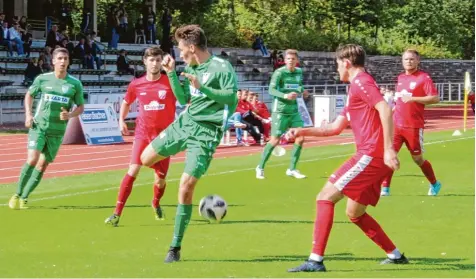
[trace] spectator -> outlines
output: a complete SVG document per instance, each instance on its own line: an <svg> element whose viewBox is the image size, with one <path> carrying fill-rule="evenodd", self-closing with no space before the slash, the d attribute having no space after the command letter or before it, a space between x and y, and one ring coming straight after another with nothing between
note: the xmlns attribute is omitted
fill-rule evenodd
<svg viewBox="0 0 476 279"><path fill-rule="evenodd" d="M91 13L89 8L83 8L82 19L82 21L80 25L80 31L84 34L82 35L87 35L91 19Z"/></svg>
<svg viewBox="0 0 476 279"><path fill-rule="evenodd" d="M475 112L475 93L476 92L472 91L468 94L468 99L471 104L471 107L473 111L473 115Z"/></svg>
<svg viewBox="0 0 476 279"><path fill-rule="evenodd" d="M22 35L23 46L24 52L26 55L26 57L30 57L31 51L32 39L32 35L31 30L32 28L30 24L28 24L25 29L23 34Z"/></svg>
<svg viewBox="0 0 476 279"><path fill-rule="evenodd" d="M42 69L41 68L38 64L38 58L32 58L28 64L26 70L25 68L24 76L25 80L24 78L23 85L26 86L30 86L36 77L42 73Z"/></svg>
<svg viewBox="0 0 476 279"><path fill-rule="evenodd" d="M70 55L70 57L73 57L74 49L74 44L72 42L71 43L67 37L65 38L63 38L60 44L60 46L67 49Z"/></svg>
<svg viewBox="0 0 476 279"><path fill-rule="evenodd" d="M119 40L120 39L119 30L119 26L118 9L115 8L117 7L111 6L109 12L107 16L107 25L109 30L109 34L111 34L111 38L108 45L108 48L115 49L117 49Z"/></svg>
<svg viewBox="0 0 476 279"><path fill-rule="evenodd" d="M128 27L128 15L126 10L123 4L119 10L119 24L121 29L121 33L124 35L128 34L127 33Z"/></svg>
<svg viewBox="0 0 476 279"><path fill-rule="evenodd" d="M60 30L65 31L69 29L71 32L74 26L71 14L72 8L71 9L71 4L66 2L61 4L59 20L60 25L59 28Z"/></svg>
<svg viewBox="0 0 476 279"><path fill-rule="evenodd" d="M46 0L43 5L43 13L46 20L46 34L48 34L52 27L52 21L54 17L56 14L55 12L56 8L52 1L53 0Z"/></svg>
<svg viewBox="0 0 476 279"><path fill-rule="evenodd" d="M269 140L271 127L271 115L265 103L262 102L258 100L258 94L254 93L250 95L249 94L248 101L251 105L253 108L252 110L256 118L260 120L262 122L264 139L266 142Z"/></svg>
<svg viewBox="0 0 476 279"><path fill-rule="evenodd" d="M242 90L241 95L241 100L240 98L235 112L239 112L242 118L241 122L245 124L246 125L246 129L250 134L253 138L255 142L255 144L260 144L261 137L261 133L259 127L257 127L252 123L249 122L250 118L254 123L255 121L249 116L251 113L251 106L247 100L247 99L249 92L248 90ZM247 119L244 118L246 117Z"/></svg>
<svg viewBox="0 0 476 279"><path fill-rule="evenodd" d="M162 34L161 49L165 52L170 53L170 49L172 45L172 41L171 43L170 38L171 27L172 17L168 8L165 8L161 20L162 30Z"/></svg>
<svg viewBox="0 0 476 279"><path fill-rule="evenodd" d="M48 72L53 70L52 63L52 56L51 51L52 53L52 48L48 46L47 45L42 53L39 58L39 66L42 68L43 72Z"/></svg>
<svg viewBox="0 0 476 279"><path fill-rule="evenodd" d="M19 30L20 27L18 23L15 23L9 30L9 38L11 42L15 43L17 50L18 56L24 56L23 44L22 37Z"/></svg>
<svg viewBox="0 0 476 279"><path fill-rule="evenodd" d="M268 57L269 55L266 47L264 43L264 41L260 35L256 35L255 40L252 45L252 48L254 51L259 50L261 51L263 57Z"/></svg>
<svg viewBox="0 0 476 279"><path fill-rule="evenodd" d="M280 54L278 54L278 58L277 59L273 65L274 70L275 70L285 65L285 63L284 58L282 53Z"/></svg>
<svg viewBox="0 0 476 279"><path fill-rule="evenodd" d="M93 60L96 64L96 66L98 70L100 69L102 65L102 61L100 55L102 52L95 40L96 36L96 32L92 32L90 39L87 40L87 46L90 50L88 51L91 53Z"/></svg>
<svg viewBox="0 0 476 279"><path fill-rule="evenodd" d="M82 37L79 41L77 45L74 50L74 56L76 59L80 59L82 62L82 67L86 69L94 69L93 60L91 52L91 49L86 46L86 41L84 37Z"/></svg>
<svg viewBox="0 0 476 279"><path fill-rule="evenodd" d="M1 30L0 44L6 47L7 49L7 56L13 56L13 49L12 44L9 38L10 38L10 34L7 21L3 21L2 23Z"/></svg>
<svg viewBox="0 0 476 279"><path fill-rule="evenodd" d="M241 122L242 120L241 115L239 112L235 112L235 113L231 115L227 122L226 129L227 130L233 127L235 128L235 132L237 140L237 144L238 146L242 146L246 145L243 141L243 129L247 128L247 125ZM240 101L241 98L241 94L242 94L241 90L237 90L237 96Z"/></svg>
<svg viewBox="0 0 476 279"><path fill-rule="evenodd" d="M58 26L56 25L52 25L51 29L48 33L45 45L45 47L47 46L51 48L52 49L54 49L56 45L60 44L60 36L58 30Z"/></svg>
<svg viewBox="0 0 476 279"><path fill-rule="evenodd" d="M28 25L27 21L27 17L26 16L22 16L19 21L20 28L23 30L26 30Z"/></svg>
<svg viewBox="0 0 476 279"><path fill-rule="evenodd" d="M3 23L5 20L5 13L1 12L0 15L0 24L3 28Z"/></svg>
<svg viewBox="0 0 476 279"><path fill-rule="evenodd" d="M127 54L126 50L122 49L121 49L119 53L119 55L116 62L118 74L128 74L135 75L135 71L129 64L129 59L127 58Z"/></svg>
<svg viewBox="0 0 476 279"><path fill-rule="evenodd" d="M244 120L249 123L258 128L260 133L264 135L264 128L263 121L264 119L258 114L259 112L258 108L252 102L257 94L253 92L249 91L247 97L248 107L249 111L242 116L243 120Z"/></svg>
<svg viewBox="0 0 476 279"><path fill-rule="evenodd" d="M156 42L156 15L152 8L152 6L148 6L147 11L144 17L147 21L146 24L146 28L147 32L146 37L147 43L151 44L155 44Z"/></svg>

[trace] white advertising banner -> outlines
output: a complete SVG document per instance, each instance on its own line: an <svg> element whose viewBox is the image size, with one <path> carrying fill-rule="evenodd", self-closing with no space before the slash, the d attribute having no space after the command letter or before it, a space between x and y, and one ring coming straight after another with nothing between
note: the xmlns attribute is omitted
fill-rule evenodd
<svg viewBox="0 0 476 279"><path fill-rule="evenodd" d="M80 116L80 122L87 145L94 145L120 143L124 142L122 135L119 128L118 119L117 115L114 110L112 104L86 104L83 112Z"/></svg>

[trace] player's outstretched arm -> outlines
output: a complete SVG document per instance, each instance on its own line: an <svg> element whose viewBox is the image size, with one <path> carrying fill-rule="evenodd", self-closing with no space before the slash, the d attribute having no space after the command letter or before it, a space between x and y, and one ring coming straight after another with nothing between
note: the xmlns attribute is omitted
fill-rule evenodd
<svg viewBox="0 0 476 279"><path fill-rule="evenodd" d="M323 124L322 127L316 128L318 127L312 128L296 128L290 129L286 135L287 139L293 139L301 136L324 137L338 135L346 128L348 124L348 120L345 116L339 115L333 123L327 124Z"/></svg>
<svg viewBox="0 0 476 279"><path fill-rule="evenodd" d="M388 104L383 100L379 102L373 107L378 111L382 126L383 130L384 142L384 160L385 164L393 170L398 170L399 166L399 161L396 153L393 147L393 130L394 132L393 126L392 111Z"/></svg>

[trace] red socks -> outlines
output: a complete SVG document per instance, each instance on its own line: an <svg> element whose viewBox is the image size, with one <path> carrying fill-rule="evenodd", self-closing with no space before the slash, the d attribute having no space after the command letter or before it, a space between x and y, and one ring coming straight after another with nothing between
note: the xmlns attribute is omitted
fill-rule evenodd
<svg viewBox="0 0 476 279"><path fill-rule="evenodd" d="M155 209L156 208L160 205L160 201L164 194L165 193L166 185L164 185L164 188L159 188L159 185L156 184L153 186L154 196L152 203L152 205Z"/></svg>
<svg viewBox="0 0 476 279"><path fill-rule="evenodd" d="M334 215L334 203L330 201L323 200L319 200L316 202L317 210L316 219L314 225L313 244L312 253L316 254L320 256L324 256L325 249L327 244L330 233L332 228Z"/></svg>
<svg viewBox="0 0 476 279"><path fill-rule="evenodd" d="M363 215L357 218L350 218L351 222L355 224L374 242L380 247L388 254L395 250L396 247L376 221L376 220L366 213L363 214Z"/></svg>
<svg viewBox="0 0 476 279"><path fill-rule="evenodd" d="M422 171L428 180L431 184L435 184L436 183L436 179L431 163L428 161L426 159L420 167Z"/></svg>
<svg viewBox="0 0 476 279"><path fill-rule="evenodd" d="M119 216L120 216L127 200L132 190L132 187L135 180L135 177L130 176L129 174L126 174L122 180L120 188L116 205L115 214Z"/></svg>

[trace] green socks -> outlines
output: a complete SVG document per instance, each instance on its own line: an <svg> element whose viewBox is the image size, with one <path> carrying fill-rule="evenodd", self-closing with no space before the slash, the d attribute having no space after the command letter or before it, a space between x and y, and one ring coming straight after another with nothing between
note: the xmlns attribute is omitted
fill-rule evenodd
<svg viewBox="0 0 476 279"><path fill-rule="evenodd" d="M21 195L25 186L29 180L33 170L34 170L34 166L31 166L27 163L25 163L22 168L21 170L20 177L17 188L17 195Z"/></svg>
<svg viewBox="0 0 476 279"><path fill-rule="evenodd" d="M23 199L27 199L30 193L33 192L40 182L42 178L44 172L39 171L38 169L34 168L31 174L31 176L26 185L23 192L21 194L21 198Z"/></svg>
<svg viewBox="0 0 476 279"><path fill-rule="evenodd" d="M184 233L190 221L192 212L192 204L178 204L177 209L175 221L174 232L174 236L172 242L171 247L181 247L181 243L184 235Z"/></svg>
<svg viewBox="0 0 476 279"><path fill-rule="evenodd" d="M295 170L296 168L297 163L300 157L301 152L302 148L302 146L294 143L293 148L291 155L291 161L289 169L291 170Z"/></svg>
<svg viewBox="0 0 476 279"><path fill-rule="evenodd" d="M272 144L268 143L265 146L264 150L262 154L260 164L259 162L259 167L260 169L264 169L265 165L273 151L275 147Z"/></svg>

